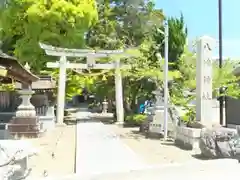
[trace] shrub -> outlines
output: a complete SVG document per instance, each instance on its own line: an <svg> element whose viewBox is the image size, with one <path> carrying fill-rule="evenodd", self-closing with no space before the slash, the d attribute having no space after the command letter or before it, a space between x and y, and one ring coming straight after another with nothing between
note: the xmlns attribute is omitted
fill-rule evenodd
<svg viewBox="0 0 240 180"><path fill-rule="evenodd" d="M94 103L92 103L88 105L89 110L90 109L94 109L92 108L96 107L96 104Z"/></svg>
<svg viewBox="0 0 240 180"><path fill-rule="evenodd" d="M148 115L142 114L135 114L127 116L126 115L125 122L126 124L134 126L139 126L146 120L147 116Z"/></svg>
<svg viewBox="0 0 240 180"><path fill-rule="evenodd" d="M133 116L133 121L140 123L144 122L146 120L147 116L148 115L142 114L137 114Z"/></svg>
<svg viewBox="0 0 240 180"><path fill-rule="evenodd" d="M196 113L195 109L191 107L187 107L186 109L187 111L181 118L181 120L185 123L183 124L187 124L190 123L195 122L196 118Z"/></svg>

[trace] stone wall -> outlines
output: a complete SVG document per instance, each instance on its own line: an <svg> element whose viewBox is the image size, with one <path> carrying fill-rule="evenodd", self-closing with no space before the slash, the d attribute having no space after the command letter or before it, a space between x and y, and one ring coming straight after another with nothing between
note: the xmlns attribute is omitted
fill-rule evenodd
<svg viewBox="0 0 240 180"><path fill-rule="evenodd" d="M182 147L186 149L193 150L198 150L199 146L199 138L200 140L201 129L192 128L186 127L182 127L178 126L176 127L175 138L175 144L178 146Z"/></svg>

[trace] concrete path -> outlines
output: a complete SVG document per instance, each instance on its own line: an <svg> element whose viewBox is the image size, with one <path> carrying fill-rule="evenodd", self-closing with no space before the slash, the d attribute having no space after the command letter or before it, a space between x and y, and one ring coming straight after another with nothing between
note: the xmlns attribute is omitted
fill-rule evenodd
<svg viewBox="0 0 240 180"><path fill-rule="evenodd" d="M77 140L76 163L76 173L82 175L87 174L106 173L123 172L128 170L139 169L146 167L146 166L132 150L128 147L111 131L109 127L105 126L103 123L96 121L91 117L91 113L87 111L87 108L80 108L80 110L77 114L77 118L81 120L77 125Z"/></svg>
<svg viewBox="0 0 240 180"><path fill-rule="evenodd" d="M158 167L151 167L139 170L135 170L126 172L116 173L110 173L90 175L71 175L59 178L61 180L106 180L145 180L174 179L179 179L190 180L194 179L196 180L211 179L215 179L224 180L228 177L237 177L239 173L239 167L240 167L239 163L235 160L223 159L218 160L197 161L180 164L164 164ZM54 180L56 179L51 179Z"/></svg>

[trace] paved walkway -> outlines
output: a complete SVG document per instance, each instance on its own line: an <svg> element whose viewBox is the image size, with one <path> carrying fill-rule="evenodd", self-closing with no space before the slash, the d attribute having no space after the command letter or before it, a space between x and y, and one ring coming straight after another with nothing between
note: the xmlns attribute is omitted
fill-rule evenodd
<svg viewBox="0 0 240 180"><path fill-rule="evenodd" d="M140 170L137 170L119 173L109 173L94 175L87 175L83 176L77 175L71 175L59 178L59 179L64 180L109 180L144 180L175 179L179 179L190 180L194 179L196 180L211 179L215 179L224 180L228 177L233 177L238 176L239 172L239 163L235 160L221 159L219 160L201 161L197 161L180 164L172 164L168 165L164 164L158 167L151 167Z"/></svg>
<svg viewBox="0 0 240 180"><path fill-rule="evenodd" d="M77 179L88 180L92 179L101 180L109 180L113 179L120 180L132 180L139 179L144 180L151 179L156 180L160 178L171 178L200 179L206 179L217 177L225 178L231 174L238 173L239 165L236 160L219 160L197 161L196 160L178 164L179 163L164 164L166 163L151 166L145 163L126 145L123 142L112 130L109 126L103 124L95 119L92 118L92 113L88 112L87 108L81 108L77 115L78 119L85 120L78 123L77 126L77 144L76 167L76 174L66 177L62 177L62 180L73 180Z"/></svg>
<svg viewBox="0 0 240 180"><path fill-rule="evenodd" d="M91 116L92 114L88 112L87 108L80 108L80 110L77 114L77 118L81 120L86 120L78 122L77 127L77 140L76 163L76 173L82 175L86 174L105 173L121 172L134 169L140 169L146 167L146 166L132 150L127 146L112 132L110 128L106 126L102 123L94 120Z"/></svg>

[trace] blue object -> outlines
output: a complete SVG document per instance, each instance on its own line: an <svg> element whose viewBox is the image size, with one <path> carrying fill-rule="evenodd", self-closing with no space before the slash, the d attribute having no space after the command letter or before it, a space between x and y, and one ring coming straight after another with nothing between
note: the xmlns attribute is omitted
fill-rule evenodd
<svg viewBox="0 0 240 180"><path fill-rule="evenodd" d="M144 113L145 109L145 104L140 104L139 111L140 113Z"/></svg>

